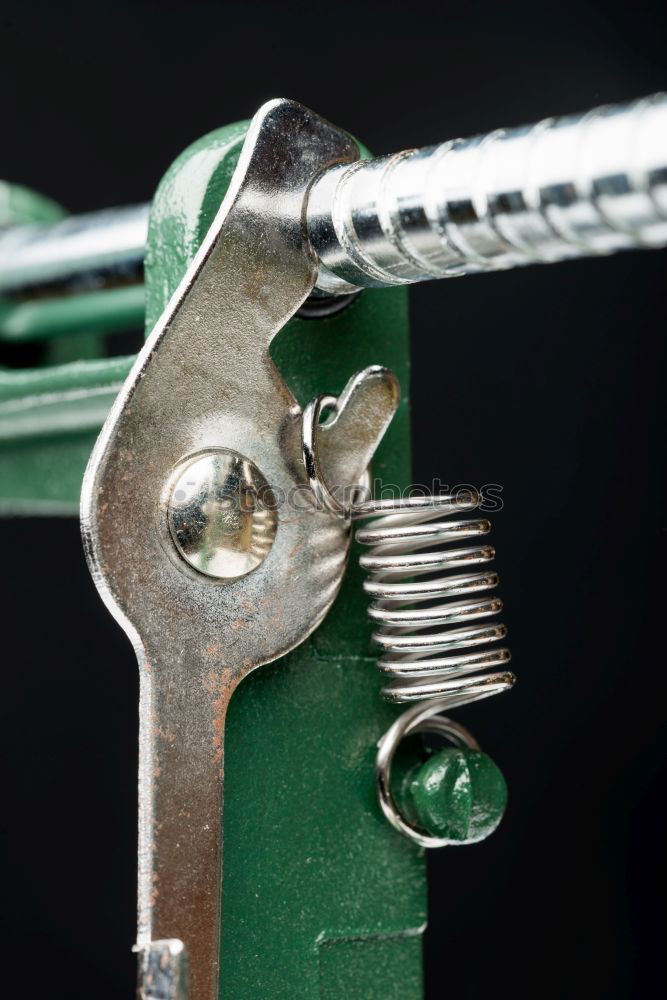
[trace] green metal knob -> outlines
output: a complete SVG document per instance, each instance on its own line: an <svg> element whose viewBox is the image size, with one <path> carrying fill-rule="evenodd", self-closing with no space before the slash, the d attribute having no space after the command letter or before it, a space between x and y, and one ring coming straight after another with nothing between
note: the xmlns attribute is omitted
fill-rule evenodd
<svg viewBox="0 0 667 1000"><path fill-rule="evenodd" d="M488 837L500 823L507 804L507 788L503 775L495 763L482 751L467 748L446 747L430 755L426 761L411 768L404 776L395 790L397 803L406 820L429 835L447 839L457 844L475 843Z"/></svg>

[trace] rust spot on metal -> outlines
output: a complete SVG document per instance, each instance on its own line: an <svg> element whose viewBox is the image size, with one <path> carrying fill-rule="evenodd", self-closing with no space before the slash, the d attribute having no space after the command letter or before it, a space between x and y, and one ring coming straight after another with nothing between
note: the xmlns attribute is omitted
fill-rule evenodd
<svg viewBox="0 0 667 1000"><path fill-rule="evenodd" d="M211 744L213 750L212 763L215 767L222 762L224 754L224 731L227 706L236 683L236 679L227 671L210 671L203 683L204 688L210 696L213 711Z"/></svg>
<svg viewBox="0 0 667 1000"><path fill-rule="evenodd" d="M267 627L278 627L282 626L284 619L284 606L281 602L276 602L273 609L273 612L267 620Z"/></svg>

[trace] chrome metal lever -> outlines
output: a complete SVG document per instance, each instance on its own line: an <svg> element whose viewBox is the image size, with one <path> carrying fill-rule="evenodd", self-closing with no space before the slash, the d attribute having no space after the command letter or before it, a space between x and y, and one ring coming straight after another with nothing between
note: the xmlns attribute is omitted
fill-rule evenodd
<svg viewBox="0 0 667 1000"><path fill-rule="evenodd" d="M288 652L307 637L326 614L339 588L349 548L349 522L315 506L301 458L301 409L269 357L269 343L311 293L318 269L303 222L306 192L319 171L359 155L353 140L296 103L276 100L264 106L253 119L229 191L200 250L140 354L100 434L84 479L81 508L83 537L90 568L103 600L135 645L141 676L140 735L139 918L140 998L182 1000L186 959L189 966L189 1000L218 1000L225 715L234 689L251 670ZM384 368L371 368L351 378L334 419L317 428L325 476L332 485L352 488L360 481L398 402L398 383Z"/></svg>

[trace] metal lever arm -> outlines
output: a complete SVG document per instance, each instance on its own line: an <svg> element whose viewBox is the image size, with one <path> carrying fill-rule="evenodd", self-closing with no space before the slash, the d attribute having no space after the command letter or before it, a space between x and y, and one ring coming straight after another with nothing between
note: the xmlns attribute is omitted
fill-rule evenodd
<svg viewBox="0 0 667 1000"><path fill-rule="evenodd" d="M155 996L149 979L162 960L190 958L190 1000L217 1000L220 928L221 808L226 710L234 689L251 670L288 652L310 634L328 610L340 585L349 545L349 525L310 505L286 503L293 489L309 493L301 458L301 410L269 356L269 344L313 288L317 266L302 223L305 194L316 172L357 153L352 139L295 103L274 100L253 118L229 191L201 249L142 350L104 426L88 466L82 493L82 527L89 564L101 595L134 644L141 670L139 908L139 949L143 958L143 997ZM347 405L371 416L348 457L357 477L364 468L398 401L394 378L376 367L350 383ZM278 508L246 516L249 490L260 479L267 483ZM221 547L221 565L209 556L231 524L233 546ZM245 504L230 512L225 491L232 484ZM201 529L202 542L196 559L189 548ZM335 468L338 446L330 441L331 468ZM334 423L321 434L337 434ZM195 502L187 508L190 489Z"/></svg>

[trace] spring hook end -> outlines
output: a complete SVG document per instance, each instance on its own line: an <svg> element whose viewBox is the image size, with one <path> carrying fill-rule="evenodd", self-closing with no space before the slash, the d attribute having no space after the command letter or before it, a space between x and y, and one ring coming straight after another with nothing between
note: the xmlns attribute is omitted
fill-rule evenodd
<svg viewBox="0 0 667 1000"><path fill-rule="evenodd" d="M476 843L488 837L498 826L504 814L507 800L507 788L501 772L492 760L484 753L471 733L459 723L441 714L451 703L441 697L414 705L399 716L379 741L376 762L376 780L380 807L385 817L395 829L420 846L429 848ZM412 764L401 749L406 739L429 732L447 740L450 745Z"/></svg>

